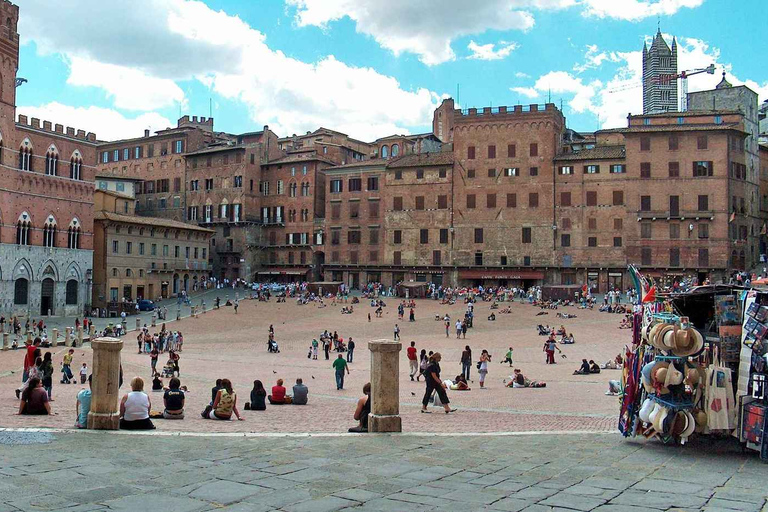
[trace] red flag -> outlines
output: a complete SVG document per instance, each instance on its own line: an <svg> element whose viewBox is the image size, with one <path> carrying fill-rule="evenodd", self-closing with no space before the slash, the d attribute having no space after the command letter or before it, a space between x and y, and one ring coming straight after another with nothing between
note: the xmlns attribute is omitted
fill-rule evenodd
<svg viewBox="0 0 768 512"><path fill-rule="evenodd" d="M655 300L656 287L654 286L653 285L643 298L642 301L643 303L654 302Z"/></svg>

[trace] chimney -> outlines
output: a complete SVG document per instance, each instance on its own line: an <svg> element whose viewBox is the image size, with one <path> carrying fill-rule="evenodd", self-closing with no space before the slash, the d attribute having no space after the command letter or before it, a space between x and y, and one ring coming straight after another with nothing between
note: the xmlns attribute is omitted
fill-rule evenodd
<svg viewBox="0 0 768 512"><path fill-rule="evenodd" d="M144 132L144 136L145 138L150 136L150 131L149 129L145 129Z"/></svg>

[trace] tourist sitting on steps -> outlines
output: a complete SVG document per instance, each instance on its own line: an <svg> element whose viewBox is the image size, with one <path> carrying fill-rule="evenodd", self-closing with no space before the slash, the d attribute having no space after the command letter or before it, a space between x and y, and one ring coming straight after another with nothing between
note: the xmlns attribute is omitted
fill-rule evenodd
<svg viewBox="0 0 768 512"><path fill-rule="evenodd" d="M273 405L282 405L291 403L291 398L286 396L286 389L283 384L284 383L283 379L278 379L275 386L272 387L272 394L268 396L269 403Z"/></svg>
<svg viewBox="0 0 768 512"><path fill-rule="evenodd" d="M347 431L355 433L364 433L368 432L368 421L371 408L370 407L370 393L371 387L370 383L366 383L363 387L364 396L359 399L356 408L354 415L354 419L358 421L358 426L351 428Z"/></svg>
<svg viewBox="0 0 768 512"><path fill-rule="evenodd" d="M119 428L125 430L146 430L155 429L154 425L150 419L149 415L151 408L151 403L149 398L143 390L144 386L144 380L137 376L132 379L131 384L132 391L123 396L120 405L120 423Z"/></svg>
<svg viewBox="0 0 768 512"><path fill-rule="evenodd" d="M241 416L237 407L237 398L236 394L233 390L230 379L222 379L221 384L221 389L219 389L212 405L206 408L202 415L205 418L215 420L230 420L233 413L241 421L245 419Z"/></svg>
<svg viewBox="0 0 768 512"><path fill-rule="evenodd" d="M185 394L180 388L180 380L176 377L172 377L169 383L169 389L165 391L163 399L164 401L164 408L163 417L166 419L184 419L184 414Z"/></svg>
<svg viewBox="0 0 768 512"><path fill-rule="evenodd" d="M31 377L27 382L28 385L21 395L18 412L17 415L51 415L52 413L47 391L43 388L41 379L38 377Z"/></svg>

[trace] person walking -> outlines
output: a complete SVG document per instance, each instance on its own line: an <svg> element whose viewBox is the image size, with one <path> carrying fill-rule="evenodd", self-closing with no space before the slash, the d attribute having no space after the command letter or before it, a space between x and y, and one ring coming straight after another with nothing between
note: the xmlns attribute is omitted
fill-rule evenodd
<svg viewBox="0 0 768 512"><path fill-rule="evenodd" d="M447 388L440 378L441 369L439 363L441 360L441 353L435 352L430 358L425 373L426 388L422 403L421 413L431 413L427 409L430 397L436 392L444 408L446 414L457 411L449 406L450 402L447 396L446 389Z"/></svg>
<svg viewBox="0 0 768 512"><path fill-rule="evenodd" d="M545 341L543 350L546 352L546 364L556 364L554 357L555 350L562 352L557 345L554 334L550 334L549 338Z"/></svg>
<svg viewBox="0 0 768 512"><path fill-rule="evenodd" d="M400 329L398 325L399 324L395 324L394 331L394 341L399 341L400 339Z"/></svg>
<svg viewBox="0 0 768 512"><path fill-rule="evenodd" d="M325 358L325 360L329 360L330 342L329 338L328 337L324 337L323 339L322 337L323 343L323 347Z"/></svg>
<svg viewBox="0 0 768 512"><path fill-rule="evenodd" d="M429 361L426 350L422 349L419 356L419 372L417 375L416 381L419 381L420 376L426 376L426 371Z"/></svg>
<svg viewBox="0 0 768 512"><path fill-rule="evenodd" d="M158 372L156 370L157 362L158 362L159 352L156 346L153 346L153 347L150 353L151 363L151 375L153 375Z"/></svg>
<svg viewBox="0 0 768 512"><path fill-rule="evenodd" d="M347 362L349 363L353 362L353 355L355 347L355 343L352 338L353 337L350 337L347 346Z"/></svg>
<svg viewBox="0 0 768 512"><path fill-rule="evenodd" d="M317 339L313 339L312 342L312 358L313 360L317 360L319 343L318 343Z"/></svg>
<svg viewBox="0 0 768 512"><path fill-rule="evenodd" d="M472 355L470 347L467 345L461 356L462 374L467 381L471 380L470 379L470 370L472 362Z"/></svg>
<svg viewBox="0 0 768 512"><path fill-rule="evenodd" d="M463 321L461 326L462 334L462 338L465 340L469 322L470 321L468 318Z"/></svg>
<svg viewBox="0 0 768 512"><path fill-rule="evenodd" d="M461 319L457 319L455 326L456 330L457 339L460 339L462 332L462 323Z"/></svg>
<svg viewBox="0 0 768 512"><path fill-rule="evenodd" d="M513 356L513 347L510 346L508 351L505 356L505 359L500 362L500 364L509 363L509 367L513 366L512 354Z"/></svg>
<svg viewBox="0 0 768 512"><path fill-rule="evenodd" d="M338 354L337 359L333 362L332 366L335 370L335 374L337 387L337 390L342 390L344 383L344 371L348 374L350 373L348 365L342 354Z"/></svg>
<svg viewBox="0 0 768 512"><path fill-rule="evenodd" d="M449 320L445 320L444 322L446 338L448 338L450 333L450 322Z"/></svg>
<svg viewBox="0 0 768 512"><path fill-rule="evenodd" d="M409 362L410 376L410 380L414 382L414 377L419 373L419 367L417 357L417 350L415 347L415 341L411 341L409 346L406 351Z"/></svg>
<svg viewBox="0 0 768 512"><path fill-rule="evenodd" d="M480 388L485 390L484 384L486 377L488 373L488 363L491 362L491 356L486 349L483 349L481 355L479 359L479 368L478 368Z"/></svg>

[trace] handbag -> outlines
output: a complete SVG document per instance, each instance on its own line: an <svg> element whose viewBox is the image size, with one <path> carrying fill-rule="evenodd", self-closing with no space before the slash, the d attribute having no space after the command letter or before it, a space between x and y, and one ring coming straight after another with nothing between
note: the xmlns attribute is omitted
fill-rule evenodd
<svg viewBox="0 0 768 512"><path fill-rule="evenodd" d="M482 364L479 360L476 364L476 368L479 370L481 368L481 364Z"/></svg>

